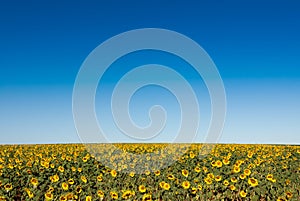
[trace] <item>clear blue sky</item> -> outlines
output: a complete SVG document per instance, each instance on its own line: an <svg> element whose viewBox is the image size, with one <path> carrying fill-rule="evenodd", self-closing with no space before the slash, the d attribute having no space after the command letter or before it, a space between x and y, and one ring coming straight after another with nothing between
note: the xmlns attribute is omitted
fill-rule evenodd
<svg viewBox="0 0 300 201"><path fill-rule="evenodd" d="M0 2L0 143L52 143L79 142L72 116L72 89L78 71L82 63L89 53L102 42L115 35L133 29L153 27L173 30L186 35L201 45L214 61L223 79L227 95L227 116L223 133L220 142L245 143L291 143L300 144L300 2L296 0L230 1L157 1L114 1L15 1ZM115 67L103 82L111 83L119 69ZM141 104L141 100L134 98L132 104ZM166 100L169 95L161 95ZM163 93L159 88L157 94ZM153 93L150 88L148 95Z"/></svg>

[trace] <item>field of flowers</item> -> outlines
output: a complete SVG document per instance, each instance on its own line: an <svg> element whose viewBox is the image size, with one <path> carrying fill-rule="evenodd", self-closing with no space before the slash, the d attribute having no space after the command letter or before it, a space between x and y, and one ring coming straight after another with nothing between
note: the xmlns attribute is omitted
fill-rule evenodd
<svg viewBox="0 0 300 201"><path fill-rule="evenodd" d="M195 200L273 200L300 200L300 146L258 145L241 145L221 144L214 146L212 150L203 155L203 144L192 144L182 156L178 155L184 146L180 144L168 145L172 148L166 153L162 151L167 144L117 144L116 146L125 153L135 153L136 158L124 158L122 154L107 150L105 144L93 145L104 153L99 156L87 151L85 146L81 144L69 144L65 145L0 145L0 200L85 200L160 200L180 200L184 201ZM151 169L151 164L161 160L173 160L177 157L177 161L171 165L163 168ZM145 155L146 161L141 164L146 170L141 174L135 173L136 166L139 162L139 155ZM108 167L102 162L108 160L115 168ZM96 159L101 156L102 161Z"/></svg>

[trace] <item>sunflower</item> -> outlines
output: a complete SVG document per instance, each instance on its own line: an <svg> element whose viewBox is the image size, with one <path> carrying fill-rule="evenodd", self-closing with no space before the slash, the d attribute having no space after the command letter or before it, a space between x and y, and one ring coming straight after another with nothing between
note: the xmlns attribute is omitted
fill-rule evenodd
<svg viewBox="0 0 300 201"><path fill-rule="evenodd" d="M282 197L280 197L276 200L279 201L286 201L286 198Z"/></svg>
<svg viewBox="0 0 300 201"><path fill-rule="evenodd" d="M118 193L113 191L111 193L110 191L111 198L117 200L118 198Z"/></svg>
<svg viewBox="0 0 300 201"><path fill-rule="evenodd" d="M245 179L246 177L246 175L245 174L241 174L239 177L242 179Z"/></svg>
<svg viewBox="0 0 300 201"><path fill-rule="evenodd" d="M201 172L201 168L197 166L197 167L194 168L194 171L198 173Z"/></svg>
<svg viewBox="0 0 300 201"><path fill-rule="evenodd" d="M141 193L147 192L146 191L146 187L144 185L140 185L139 188L138 188Z"/></svg>
<svg viewBox="0 0 300 201"><path fill-rule="evenodd" d="M221 181L222 180L222 176L219 176L219 175L215 177L216 182L217 181Z"/></svg>
<svg viewBox="0 0 300 201"><path fill-rule="evenodd" d="M293 197L293 194L289 191L287 191L286 194L287 198L289 198L289 199Z"/></svg>
<svg viewBox="0 0 300 201"><path fill-rule="evenodd" d="M87 157L83 157L82 160L83 162L87 162L88 160L88 158Z"/></svg>
<svg viewBox="0 0 300 201"><path fill-rule="evenodd" d="M229 187L231 191L233 191L237 188L233 185L230 185Z"/></svg>
<svg viewBox="0 0 300 201"><path fill-rule="evenodd" d="M4 186L4 187L7 192L11 190L12 190L13 187L12 184L9 183Z"/></svg>
<svg viewBox="0 0 300 201"><path fill-rule="evenodd" d="M71 186L72 185L75 183L73 179L69 179L68 182Z"/></svg>
<svg viewBox="0 0 300 201"><path fill-rule="evenodd" d="M130 172L129 175L130 177L134 177L135 173L136 172Z"/></svg>
<svg viewBox="0 0 300 201"><path fill-rule="evenodd" d="M223 164L227 165L230 164L230 160L226 158L222 160Z"/></svg>
<svg viewBox="0 0 300 201"><path fill-rule="evenodd" d="M69 188L69 187L68 183L64 182L61 184L63 190L67 191Z"/></svg>
<svg viewBox="0 0 300 201"><path fill-rule="evenodd" d="M58 168L58 172L59 170L62 174L64 171L64 167L63 166L59 166Z"/></svg>
<svg viewBox="0 0 300 201"><path fill-rule="evenodd" d="M224 180L223 183L226 187L227 186L229 185L229 181L228 180Z"/></svg>
<svg viewBox="0 0 300 201"><path fill-rule="evenodd" d="M192 194L196 194L197 192L197 188L193 187L192 186L191 192Z"/></svg>
<svg viewBox="0 0 300 201"><path fill-rule="evenodd" d="M52 193L48 192L44 195L46 200L47 201L48 201L52 200L54 196L53 195Z"/></svg>
<svg viewBox="0 0 300 201"><path fill-rule="evenodd" d="M241 191L239 192L241 193L239 193L241 197L244 197L242 198L246 197L247 193L243 190Z"/></svg>
<svg viewBox="0 0 300 201"><path fill-rule="evenodd" d="M84 200L88 201L92 201L92 196L86 196L86 199Z"/></svg>
<svg viewBox="0 0 300 201"><path fill-rule="evenodd" d="M273 179L273 175L272 174L268 174L266 177L267 180L272 181Z"/></svg>
<svg viewBox="0 0 300 201"><path fill-rule="evenodd" d="M148 194L144 194L142 198L143 201L152 201L152 195Z"/></svg>
<svg viewBox="0 0 300 201"><path fill-rule="evenodd" d="M60 177L56 174L52 176L52 180L50 176L50 178L53 183L58 182L60 178L58 178Z"/></svg>
<svg viewBox="0 0 300 201"><path fill-rule="evenodd" d="M207 176L208 178L213 179L215 178L213 177L215 177L213 173L209 173Z"/></svg>
<svg viewBox="0 0 300 201"><path fill-rule="evenodd" d="M232 177L231 180L231 182L236 183L237 181L238 180L234 177Z"/></svg>
<svg viewBox="0 0 300 201"><path fill-rule="evenodd" d="M164 181L161 181L159 184L160 187L163 188L165 183Z"/></svg>
<svg viewBox="0 0 300 201"><path fill-rule="evenodd" d="M245 169L244 172L245 175L248 176L251 174L251 170L249 169Z"/></svg>
<svg viewBox="0 0 300 201"><path fill-rule="evenodd" d="M170 174L166 177L170 180L174 180L175 179L174 175Z"/></svg>
<svg viewBox="0 0 300 201"><path fill-rule="evenodd" d="M54 190L55 189L51 186L50 186L47 191L48 192L52 193Z"/></svg>
<svg viewBox="0 0 300 201"><path fill-rule="evenodd" d="M30 181L30 182L35 188L38 184L38 179L34 178L33 177Z"/></svg>
<svg viewBox="0 0 300 201"><path fill-rule="evenodd" d="M81 186L77 186L75 190L76 193L79 194L82 192L82 187Z"/></svg>
<svg viewBox="0 0 300 201"><path fill-rule="evenodd" d="M110 173L112 177L116 177L117 175L117 171L116 170L112 170Z"/></svg>
<svg viewBox="0 0 300 201"><path fill-rule="evenodd" d="M85 183L87 183L87 180L85 176L81 176L81 181Z"/></svg>
<svg viewBox="0 0 300 201"><path fill-rule="evenodd" d="M235 173L239 173L240 171L240 167L236 166L234 166L233 171Z"/></svg>
<svg viewBox="0 0 300 201"><path fill-rule="evenodd" d="M163 189L168 190L170 189L170 184L166 183L165 184L164 182Z"/></svg>
<svg viewBox="0 0 300 201"><path fill-rule="evenodd" d="M215 166L219 168L222 167L223 164L222 163L220 160L217 160L215 164L217 165Z"/></svg>
<svg viewBox="0 0 300 201"><path fill-rule="evenodd" d="M205 183L209 185L212 184L212 179L207 177L207 178L204 179Z"/></svg>
<svg viewBox="0 0 300 201"><path fill-rule="evenodd" d="M249 178L248 180L248 184L249 184L253 187L257 186L258 184L258 180L254 178Z"/></svg>
<svg viewBox="0 0 300 201"><path fill-rule="evenodd" d="M188 181L184 181L183 183L182 181L182 186L184 189L188 189L190 186L190 182Z"/></svg>
<svg viewBox="0 0 300 201"><path fill-rule="evenodd" d="M155 176L159 176L160 174L160 170L157 170L154 172Z"/></svg>
<svg viewBox="0 0 300 201"><path fill-rule="evenodd" d="M189 172L187 171L189 170L184 169L182 170L182 174L184 177L188 177Z"/></svg>
<svg viewBox="0 0 300 201"><path fill-rule="evenodd" d="M29 198L33 198L34 196L34 194L30 191L31 190L27 188L23 189L25 190Z"/></svg>
<svg viewBox="0 0 300 201"><path fill-rule="evenodd" d="M103 198L104 196L104 192L102 190L98 190L97 193L98 197Z"/></svg>

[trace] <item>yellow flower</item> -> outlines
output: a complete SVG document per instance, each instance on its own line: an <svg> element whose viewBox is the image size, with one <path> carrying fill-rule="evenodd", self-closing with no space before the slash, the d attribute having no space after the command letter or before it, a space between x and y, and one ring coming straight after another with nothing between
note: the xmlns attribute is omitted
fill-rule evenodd
<svg viewBox="0 0 300 201"><path fill-rule="evenodd" d="M241 191L240 192L240 196L242 197L246 197L247 193L243 190Z"/></svg>
<svg viewBox="0 0 300 201"><path fill-rule="evenodd" d="M113 191L111 192L110 193L110 194L113 200L114 198L115 200L118 199L118 193Z"/></svg>
<svg viewBox="0 0 300 201"><path fill-rule="evenodd" d="M59 177L56 173L56 175L50 176L51 183L52 181L54 183L59 181Z"/></svg>
<svg viewBox="0 0 300 201"><path fill-rule="evenodd" d="M233 171L235 173L239 173L240 171L240 167L236 166L234 166Z"/></svg>
<svg viewBox="0 0 300 201"><path fill-rule="evenodd" d="M64 182L61 184L63 190L65 190L65 191L69 189L68 183Z"/></svg>
<svg viewBox="0 0 300 201"><path fill-rule="evenodd" d="M229 186L230 190L234 191L236 188L234 185L231 185Z"/></svg>
<svg viewBox="0 0 300 201"><path fill-rule="evenodd" d="M12 184L9 183L4 186L4 187L7 192L11 190L12 190L13 187Z"/></svg>
<svg viewBox="0 0 300 201"><path fill-rule="evenodd" d="M244 172L245 175L248 176L251 174L251 170L249 169L245 169Z"/></svg>
<svg viewBox="0 0 300 201"><path fill-rule="evenodd" d="M202 190L202 185L200 184L197 185L198 190Z"/></svg>
<svg viewBox="0 0 300 201"><path fill-rule="evenodd" d="M229 181L228 180L224 180L223 183L226 187L227 186L229 185Z"/></svg>
<svg viewBox="0 0 300 201"><path fill-rule="evenodd" d="M223 158L223 164L228 165L230 163L230 159L229 161L226 157L224 160Z"/></svg>
<svg viewBox="0 0 300 201"><path fill-rule="evenodd" d="M216 167L220 168L221 166L222 168L222 162L219 160L217 160L216 163Z"/></svg>
<svg viewBox="0 0 300 201"><path fill-rule="evenodd" d="M82 190L81 186L77 186L75 190L76 193L79 194L83 191Z"/></svg>
<svg viewBox="0 0 300 201"><path fill-rule="evenodd" d="M54 190L54 189L51 185L47 191L48 192L52 193Z"/></svg>
<svg viewBox="0 0 300 201"><path fill-rule="evenodd" d="M207 178L204 179L205 183L209 185L212 184L212 179L207 177Z"/></svg>
<svg viewBox="0 0 300 201"><path fill-rule="evenodd" d="M164 182L163 189L168 190L170 189L170 184L166 183L165 184Z"/></svg>
<svg viewBox="0 0 300 201"><path fill-rule="evenodd" d="M140 185L139 187L139 191L142 193L146 192L146 187L144 185Z"/></svg>
<svg viewBox="0 0 300 201"><path fill-rule="evenodd" d="M190 186L190 182L188 181L184 181L183 183L182 181L182 186L184 189L188 189Z"/></svg>
<svg viewBox="0 0 300 201"><path fill-rule="evenodd" d="M282 197L280 197L276 200L279 201L286 201L286 198Z"/></svg>
<svg viewBox="0 0 300 201"><path fill-rule="evenodd" d="M36 178L32 178L30 181L30 182L33 186L37 186L38 184L38 180Z"/></svg>
<svg viewBox="0 0 300 201"><path fill-rule="evenodd" d="M253 187L257 186L258 184L258 183L257 179L253 178L249 178L248 180L248 184L249 184Z"/></svg>
<svg viewBox="0 0 300 201"><path fill-rule="evenodd" d="M73 179L69 179L68 182L71 186L72 185L75 183Z"/></svg>
<svg viewBox="0 0 300 201"><path fill-rule="evenodd" d="M104 196L104 192L102 190L98 190L97 193L98 197L103 198Z"/></svg>
<svg viewBox="0 0 300 201"><path fill-rule="evenodd" d="M271 174L269 174L266 176L267 180L272 181L273 179L273 175Z"/></svg>
<svg viewBox="0 0 300 201"><path fill-rule="evenodd" d="M163 188L165 183L167 182L161 181L159 184L161 188Z"/></svg>
<svg viewBox="0 0 300 201"><path fill-rule="evenodd" d="M116 177L117 175L117 171L116 170L112 170L110 173L112 177Z"/></svg>
<svg viewBox="0 0 300 201"><path fill-rule="evenodd" d="M170 174L166 177L170 180L174 180L175 179L174 175Z"/></svg>
<svg viewBox="0 0 300 201"><path fill-rule="evenodd" d="M187 171L189 170L183 169L182 171L182 175L186 177L188 177L189 172Z"/></svg>
<svg viewBox="0 0 300 201"><path fill-rule="evenodd" d="M152 195L148 194L144 194L142 198L143 201L152 201Z"/></svg>
<svg viewBox="0 0 300 201"><path fill-rule="evenodd" d="M246 175L245 174L241 174L239 177L242 179L245 179L246 177Z"/></svg>
<svg viewBox="0 0 300 201"><path fill-rule="evenodd" d="M231 180L231 182L236 183L237 181L238 180L234 177L232 177Z"/></svg>
<svg viewBox="0 0 300 201"><path fill-rule="evenodd" d="M88 158L87 157L83 157L82 160L83 162L87 162Z"/></svg>
<svg viewBox="0 0 300 201"><path fill-rule="evenodd" d="M213 173L209 173L207 176L208 178L213 179L214 179L214 174Z"/></svg>
<svg viewBox="0 0 300 201"><path fill-rule="evenodd" d="M287 190L286 195L289 199L293 197L293 195L289 190L288 192Z"/></svg>
<svg viewBox="0 0 300 201"><path fill-rule="evenodd" d="M197 166L197 167L194 168L195 172L199 173L200 171L201 173L201 168Z"/></svg>
<svg viewBox="0 0 300 201"><path fill-rule="evenodd" d="M197 192L197 188L193 187L191 190L192 195L193 194L196 194Z"/></svg>
<svg viewBox="0 0 300 201"><path fill-rule="evenodd" d="M153 173L157 176L161 175L160 174L160 170L157 170Z"/></svg>
<svg viewBox="0 0 300 201"><path fill-rule="evenodd" d="M219 175L215 177L216 182L217 181L221 181L222 180L222 176L219 176Z"/></svg>
<svg viewBox="0 0 300 201"><path fill-rule="evenodd" d="M25 190L29 198L33 198L34 196L34 194L27 188L25 188Z"/></svg>
<svg viewBox="0 0 300 201"><path fill-rule="evenodd" d="M59 171L63 173L64 171L64 167L63 166L59 166L58 169Z"/></svg>
<svg viewBox="0 0 300 201"><path fill-rule="evenodd" d="M123 192L122 197L122 198L127 200L128 199L132 197L134 195L135 195L134 191L128 190L127 190Z"/></svg>
<svg viewBox="0 0 300 201"><path fill-rule="evenodd" d="M85 176L81 176L81 181L85 183L87 183L87 180Z"/></svg>
<svg viewBox="0 0 300 201"><path fill-rule="evenodd" d="M86 201L92 201L92 196L86 196Z"/></svg>
<svg viewBox="0 0 300 201"><path fill-rule="evenodd" d="M48 201L52 200L53 198L53 194L48 192L45 194L45 199Z"/></svg>

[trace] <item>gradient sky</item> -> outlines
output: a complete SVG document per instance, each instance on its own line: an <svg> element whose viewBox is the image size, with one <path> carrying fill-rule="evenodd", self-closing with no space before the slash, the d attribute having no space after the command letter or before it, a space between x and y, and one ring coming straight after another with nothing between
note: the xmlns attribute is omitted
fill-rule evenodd
<svg viewBox="0 0 300 201"><path fill-rule="evenodd" d="M134 29L152 27L174 30L189 37L201 45L214 61L223 79L227 97L227 115L223 133L219 142L230 143L284 143L300 144L300 2L296 0L285 1L272 0L230 1L162 1L158 0L148 1L57 1L12 1L0 2L0 143L61 143L80 142L73 120L72 111L72 92L74 81L82 63L91 51L104 41L117 34ZM143 105L149 106L160 101L159 96L163 101L162 105L168 106L168 100L175 104L174 97L161 89L149 88L134 97L130 108L137 115L136 122L142 125L147 124L147 116L137 116L148 110ZM115 66L102 82L109 89L119 71ZM169 113L175 118L170 121L176 127L178 119L172 114L177 108L169 107ZM129 61L119 62L119 66L137 61L129 55ZM197 80L192 72L187 75L192 83ZM151 56L136 55L141 61L145 61ZM101 98L95 107L101 109ZM171 58L158 60L162 62L171 61ZM168 134L156 140L168 139ZM149 103L150 95L157 94Z"/></svg>

